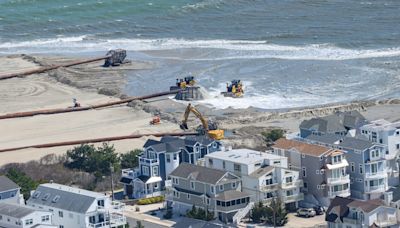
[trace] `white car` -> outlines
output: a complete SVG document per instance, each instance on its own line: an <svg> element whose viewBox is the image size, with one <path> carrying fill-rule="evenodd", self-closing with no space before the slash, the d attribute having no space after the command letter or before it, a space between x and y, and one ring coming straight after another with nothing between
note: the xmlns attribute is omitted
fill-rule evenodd
<svg viewBox="0 0 400 228"><path fill-rule="evenodd" d="M300 208L299 210L298 208L297 215L299 216L303 216L308 218L309 217L314 217L316 214L315 210L311 208Z"/></svg>

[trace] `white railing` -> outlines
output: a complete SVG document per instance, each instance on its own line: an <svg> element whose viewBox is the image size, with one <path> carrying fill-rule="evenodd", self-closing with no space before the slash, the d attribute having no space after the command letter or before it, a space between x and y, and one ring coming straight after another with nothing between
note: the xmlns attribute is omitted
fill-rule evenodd
<svg viewBox="0 0 400 228"><path fill-rule="evenodd" d="M250 211L254 206L254 202L249 202L247 206L241 209L233 216L233 220L234 224L236 224L240 223L241 219L243 219Z"/></svg>
<svg viewBox="0 0 400 228"><path fill-rule="evenodd" d="M122 176L125 177L136 178L138 175L138 170L136 169L123 169L122 172Z"/></svg>
<svg viewBox="0 0 400 228"><path fill-rule="evenodd" d="M387 177L387 172L381 171L373 173L371 172L366 172L365 174L366 178L383 178Z"/></svg>
<svg viewBox="0 0 400 228"><path fill-rule="evenodd" d="M275 184L271 184L260 186L260 191L270 191L278 189L279 184L277 183L273 183Z"/></svg>
<svg viewBox="0 0 400 228"><path fill-rule="evenodd" d="M90 223L87 225L91 228L95 228L112 227L117 227L126 224L126 217L122 215L117 215L113 214L115 215L111 215L111 219L106 218L106 221L101 222L97 223Z"/></svg>
<svg viewBox="0 0 400 228"><path fill-rule="evenodd" d="M157 159L143 158L139 158L139 160L141 163L152 164L158 164L158 160Z"/></svg>
<svg viewBox="0 0 400 228"><path fill-rule="evenodd" d="M339 177L331 177L327 178L327 183L330 184L346 183L350 182L350 177L348 173L347 175Z"/></svg>
<svg viewBox="0 0 400 228"><path fill-rule="evenodd" d="M397 221L396 217L390 217L384 220L379 219L376 221L375 222L376 225L380 227L385 227L397 224Z"/></svg>
<svg viewBox="0 0 400 228"><path fill-rule="evenodd" d="M370 192L377 191L381 192L385 191L385 185L379 185L377 186L366 186L365 188L365 192Z"/></svg>
<svg viewBox="0 0 400 228"><path fill-rule="evenodd" d="M298 180L293 182L283 183L281 185L282 189L285 189L297 187L302 187L303 183L303 181L302 180Z"/></svg>
<svg viewBox="0 0 400 228"><path fill-rule="evenodd" d="M350 189L348 188L349 189L338 191L329 191L328 193L328 197L330 198L334 198L335 196L346 197L350 196L351 192L350 194Z"/></svg>
<svg viewBox="0 0 400 228"><path fill-rule="evenodd" d="M284 196L283 199L285 203L287 203L295 201L299 201L304 199L304 194L302 193L297 193L299 194L295 194L290 196Z"/></svg>

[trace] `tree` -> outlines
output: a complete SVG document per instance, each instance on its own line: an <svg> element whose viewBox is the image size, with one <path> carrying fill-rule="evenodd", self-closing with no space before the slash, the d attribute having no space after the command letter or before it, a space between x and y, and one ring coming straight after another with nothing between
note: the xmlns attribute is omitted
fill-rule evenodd
<svg viewBox="0 0 400 228"><path fill-rule="evenodd" d="M129 152L125 154L121 154L120 156L121 164L121 168L123 169L130 168L134 168L138 166L138 157L142 152L142 150L138 149L134 149L136 150L129 151Z"/></svg>
<svg viewBox="0 0 400 228"><path fill-rule="evenodd" d="M284 130L280 129L274 129L268 132L262 132L261 134L263 135L264 139L267 143L271 143L279 139L284 137Z"/></svg>
<svg viewBox="0 0 400 228"><path fill-rule="evenodd" d="M23 194L24 198L24 199L28 199L30 196L30 192L35 189L36 189L39 184L39 183L35 181L25 174L25 173L18 170L14 168L12 168L7 171L6 176L11 180L21 187L21 193Z"/></svg>
<svg viewBox="0 0 400 228"><path fill-rule="evenodd" d="M67 156L68 160L66 164L66 166L72 169L81 169L85 171L88 169L86 166L87 161L90 155L94 153L96 149L95 149L94 145L82 144L82 145L75 147L71 150L67 150Z"/></svg>
<svg viewBox="0 0 400 228"><path fill-rule="evenodd" d="M266 209L263 204L264 203L260 202L259 203L254 205L253 209L251 210L250 217L251 218L253 222L257 223L261 223L264 218L265 218L266 214Z"/></svg>
<svg viewBox="0 0 400 228"><path fill-rule="evenodd" d="M269 206L266 207L266 220L268 224L278 226L283 226L288 222L288 218L287 213L283 205L281 200L279 198L277 199L274 198Z"/></svg>

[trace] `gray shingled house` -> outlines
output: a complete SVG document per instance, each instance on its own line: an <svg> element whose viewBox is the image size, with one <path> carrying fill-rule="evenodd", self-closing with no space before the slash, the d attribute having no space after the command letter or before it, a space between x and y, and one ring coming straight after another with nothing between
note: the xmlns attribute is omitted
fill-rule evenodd
<svg viewBox="0 0 400 228"><path fill-rule="evenodd" d="M179 137L163 137L160 141L149 139L144 145L143 153L140 155L138 168L126 169L122 171L122 177L120 182L124 184L124 194L131 198L144 198L161 195L165 186L165 182L168 176L180 163L185 162L193 164L197 164L205 155L220 150L221 143L205 136L188 136L183 138Z"/></svg>
<svg viewBox="0 0 400 228"><path fill-rule="evenodd" d="M0 176L0 202L5 201L3 202L18 203L23 203L23 199L21 194L20 193L20 187L6 176Z"/></svg>
<svg viewBox="0 0 400 228"><path fill-rule="evenodd" d="M172 181L172 185L167 198L168 206L172 207L176 214L177 213L185 215L187 211L191 209L193 205L210 211L217 218L225 223L236 222L236 217L244 217L240 214L247 213L253 204L250 204L250 195L241 191L241 181L239 177L229 172L221 170L185 163L181 163L170 175Z"/></svg>

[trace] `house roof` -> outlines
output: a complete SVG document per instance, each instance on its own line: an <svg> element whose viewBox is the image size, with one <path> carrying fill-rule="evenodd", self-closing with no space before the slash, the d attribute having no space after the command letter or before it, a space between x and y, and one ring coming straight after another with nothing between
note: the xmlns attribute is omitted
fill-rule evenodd
<svg viewBox="0 0 400 228"><path fill-rule="evenodd" d="M0 176L0 192L2 192L16 189L20 188L19 186L7 177L5 176Z"/></svg>
<svg viewBox="0 0 400 228"><path fill-rule="evenodd" d="M359 208L365 212L369 213L370 212L379 207L384 205L381 200L377 199L375 200L371 200L365 201L355 200L347 205L350 207L352 207Z"/></svg>
<svg viewBox="0 0 400 228"><path fill-rule="evenodd" d="M265 166L256 170L248 176L255 178L258 178L264 175L273 171L275 167L273 166Z"/></svg>
<svg viewBox="0 0 400 228"><path fill-rule="evenodd" d="M201 144L206 146L209 145L215 141L215 140L212 139L206 136L202 136L204 135L200 136L189 136L185 137L185 141L186 145L195 145L198 141Z"/></svg>
<svg viewBox="0 0 400 228"><path fill-rule="evenodd" d="M120 179L120 182L125 184L129 184L133 181L132 180L131 178L123 177Z"/></svg>
<svg viewBox="0 0 400 228"><path fill-rule="evenodd" d="M308 120L304 120L300 125L300 129L312 129L321 132L341 132L356 128L368 122L358 111L350 111L348 112L337 112L333 114L327 116L314 118Z"/></svg>
<svg viewBox="0 0 400 228"><path fill-rule="evenodd" d="M144 148L153 147L154 149L155 150L159 152L163 151L168 152L176 152L180 150L181 148L185 148L187 146L193 146L197 143L199 143L204 146L206 146L215 141L205 136L188 136L184 138L168 136L164 136L166 137L162 137L160 141L155 140L151 139L147 140L145 144L144 143Z"/></svg>
<svg viewBox="0 0 400 228"><path fill-rule="evenodd" d="M335 197L331 202L330 206L327 210L325 220L329 222L335 222L335 221L339 216L342 221L343 221L343 217L346 217L349 213L350 208L359 208L363 211L367 213L368 213L379 207L384 205L381 200L377 199L373 200L365 200L367 201L358 200L347 198L339 197Z"/></svg>
<svg viewBox="0 0 400 228"><path fill-rule="evenodd" d="M103 194L67 186L53 183L49 184L41 184L27 201L27 205L33 204L38 205L42 205L80 213L85 213L94 202L99 198L103 198L106 196ZM39 194L36 198L35 194ZM56 196L59 196L57 201Z"/></svg>
<svg viewBox="0 0 400 228"><path fill-rule="evenodd" d="M386 191L388 192L392 192L393 196L393 197L392 201L395 202L399 201L400 199L400 187L391 187Z"/></svg>
<svg viewBox="0 0 400 228"><path fill-rule="evenodd" d="M219 151L211 153L205 156L208 158L214 158L218 160L222 160L229 161L236 163L248 165L249 164L258 163L263 161L267 159L267 160L271 160L288 159L285 157L269 153L262 152L248 149L232 149L234 150L224 151Z"/></svg>
<svg viewBox="0 0 400 228"><path fill-rule="evenodd" d="M250 195L249 193L242 192L234 190L228 190L230 191L225 191L219 194L215 197L216 200L227 201L232 200L239 199L247 197L251 196Z"/></svg>
<svg viewBox="0 0 400 228"><path fill-rule="evenodd" d="M273 147L287 150L290 149L294 148L300 152L300 153L318 157L322 155L331 150L330 148L322 146L310 144L298 141L285 139L286 138L281 138L277 140L273 146Z"/></svg>
<svg viewBox="0 0 400 228"><path fill-rule="evenodd" d="M0 215L3 215L15 218L20 219L30 214L35 212L36 210L24 205L7 203L5 202L0 202Z"/></svg>
<svg viewBox="0 0 400 228"><path fill-rule="evenodd" d="M213 184L217 184L218 181L225 176L229 172L216 169L200 166L195 165L187 163L182 163L169 175L187 179L190 176L197 181L205 183Z"/></svg>
<svg viewBox="0 0 400 228"><path fill-rule="evenodd" d="M345 148L360 150L364 150L370 148L375 144L367 140L359 138L352 137L340 136L332 134L326 134L324 135L310 135L306 137L306 140L319 142L329 144L335 144Z"/></svg>

